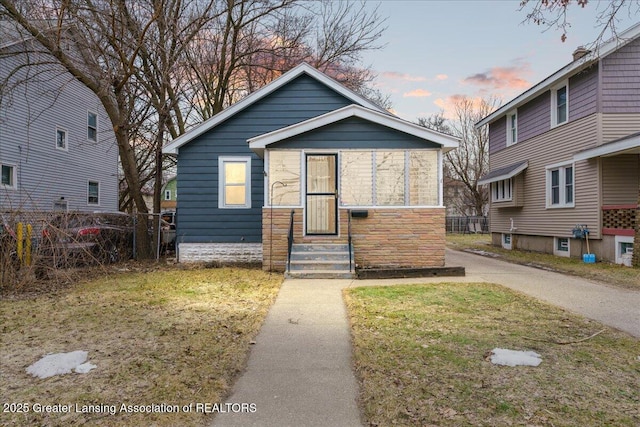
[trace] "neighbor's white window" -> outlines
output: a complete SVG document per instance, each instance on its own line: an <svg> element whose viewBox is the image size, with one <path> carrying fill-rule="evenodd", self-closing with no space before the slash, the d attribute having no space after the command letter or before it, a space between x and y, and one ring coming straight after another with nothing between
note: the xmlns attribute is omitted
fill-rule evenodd
<svg viewBox="0 0 640 427"><path fill-rule="evenodd" d="M90 141L97 142L98 124L98 118L96 113L92 112L88 112L87 119L87 139Z"/></svg>
<svg viewBox="0 0 640 427"><path fill-rule="evenodd" d="M512 249L512 235L510 234L502 234L502 247L506 249Z"/></svg>
<svg viewBox="0 0 640 427"><path fill-rule="evenodd" d="M164 195L164 200L167 201L171 200L171 190L165 190Z"/></svg>
<svg viewBox="0 0 640 427"><path fill-rule="evenodd" d="M297 150L285 150L279 151L268 151L269 170L268 171L269 198L268 203L274 206L300 206L302 202L300 193L301 177L301 151Z"/></svg>
<svg viewBox="0 0 640 427"><path fill-rule="evenodd" d="M569 239L567 238L556 237L554 240L555 240L554 245L554 254L558 256L570 257L570 246Z"/></svg>
<svg viewBox="0 0 640 427"><path fill-rule="evenodd" d="M17 189L17 170L16 166L7 164L1 164L1 175L0 188L9 189Z"/></svg>
<svg viewBox="0 0 640 427"><path fill-rule="evenodd" d="M546 173L547 203L546 208L567 207L574 207L574 164L566 164L564 165L556 165L547 167Z"/></svg>
<svg viewBox="0 0 640 427"><path fill-rule="evenodd" d="M218 204L219 208L251 208L251 157L219 157L219 202Z"/></svg>
<svg viewBox="0 0 640 427"><path fill-rule="evenodd" d="M99 205L99 182L97 181L89 181L88 183L87 196L87 203L91 205Z"/></svg>
<svg viewBox="0 0 640 427"><path fill-rule="evenodd" d="M569 101L568 96L568 82L566 81L552 90L551 91L551 127L555 126L568 122L568 105Z"/></svg>
<svg viewBox="0 0 640 427"><path fill-rule="evenodd" d="M56 147L57 149L66 151L68 149L67 140L67 133L64 129L58 128L56 130Z"/></svg>
<svg viewBox="0 0 640 427"><path fill-rule="evenodd" d="M507 114L507 146L513 145L513 144L517 143L517 110Z"/></svg>
<svg viewBox="0 0 640 427"><path fill-rule="evenodd" d="M434 150L414 150L406 151L400 150L392 151L378 150L370 151L348 150L340 153L340 200L341 206L358 206L362 207L377 206L437 206L439 202L438 152Z"/></svg>
<svg viewBox="0 0 640 427"><path fill-rule="evenodd" d="M512 179L506 179L491 183L491 187L492 201L495 202L508 201L512 200Z"/></svg>
<svg viewBox="0 0 640 427"><path fill-rule="evenodd" d="M60 212L64 212L68 211L68 201L60 199L61 200L54 201L53 204L53 211Z"/></svg>

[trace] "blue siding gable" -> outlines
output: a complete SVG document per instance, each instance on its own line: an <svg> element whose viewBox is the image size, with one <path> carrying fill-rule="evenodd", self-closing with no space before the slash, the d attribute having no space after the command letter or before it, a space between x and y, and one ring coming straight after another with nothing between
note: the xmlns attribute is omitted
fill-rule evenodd
<svg viewBox="0 0 640 427"><path fill-rule="evenodd" d="M351 104L350 100L309 76L303 74L181 147L177 166L178 180L178 241L189 243L260 243L262 239L262 207L264 203L264 161L249 149L247 139L303 121ZM250 209L218 209L218 156L245 156L251 158L251 184L252 202Z"/></svg>
<svg viewBox="0 0 640 427"><path fill-rule="evenodd" d="M351 117L315 130L273 144L269 148L294 148L301 149L308 148L331 149L423 149L427 148L440 149L440 144L428 142L421 138L356 117Z"/></svg>

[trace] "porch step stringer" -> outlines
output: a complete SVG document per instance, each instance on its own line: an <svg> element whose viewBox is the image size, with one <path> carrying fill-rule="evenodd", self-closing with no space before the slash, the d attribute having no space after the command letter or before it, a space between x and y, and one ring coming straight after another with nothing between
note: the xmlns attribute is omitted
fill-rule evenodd
<svg viewBox="0 0 640 427"><path fill-rule="evenodd" d="M350 269L349 254L349 248L348 244L293 244L291 255L290 269L284 274L288 278L329 279L351 279L355 277L355 263L352 262Z"/></svg>

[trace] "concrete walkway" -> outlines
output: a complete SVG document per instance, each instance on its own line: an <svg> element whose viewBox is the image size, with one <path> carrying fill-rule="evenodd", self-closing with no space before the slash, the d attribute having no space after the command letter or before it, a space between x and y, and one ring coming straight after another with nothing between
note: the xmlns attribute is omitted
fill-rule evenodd
<svg viewBox="0 0 640 427"><path fill-rule="evenodd" d="M465 266L467 277L378 280L286 280L257 337L249 358L247 369L235 385L227 404L255 404L255 412L235 413L231 412L216 414L213 427L239 426L354 427L362 425L356 401L358 389L352 369L352 356L350 330L341 291L347 287L441 282L445 281L498 283L640 337L640 292L623 290L574 277L510 263L473 254L447 250L446 259L448 266Z"/></svg>
<svg viewBox="0 0 640 427"><path fill-rule="evenodd" d="M237 382L227 403L254 403L256 411L252 413L220 413L215 416L213 427L237 426L275 426L308 427L321 426L349 427L362 426L356 401L357 385L353 372L350 330L342 295L342 289L350 285L351 280L307 280L298 279L285 281L273 306L268 314L252 349L246 371Z"/></svg>

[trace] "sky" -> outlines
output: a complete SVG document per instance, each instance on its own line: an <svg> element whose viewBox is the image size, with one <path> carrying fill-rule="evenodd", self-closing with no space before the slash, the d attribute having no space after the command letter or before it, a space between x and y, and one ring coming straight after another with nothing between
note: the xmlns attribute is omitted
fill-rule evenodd
<svg viewBox="0 0 640 427"><path fill-rule="evenodd" d="M561 41L562 31L523 22L527 14L519 9L519 0L490 1L486 0L384 0L380 1L368 0L367 8L372 9L377 6L379 15L386 18L386 29L380 41L384 46L381 50L365 53L362 64L370 67L378 77L373 86L390 96L393 112L402 118L411 121L443 111L450 116L452 102L459 96L474 98L496 96L506 102L571 62L573 52L578 46L587 45L595 40L601 31L596 18L598 11L603 9L604 3L591 0L584 9L574 5L569 11L569 20L572 25L565 42ZM618 32L640 21L640 16L631 16L627 12L619 14Z"/></svg>

